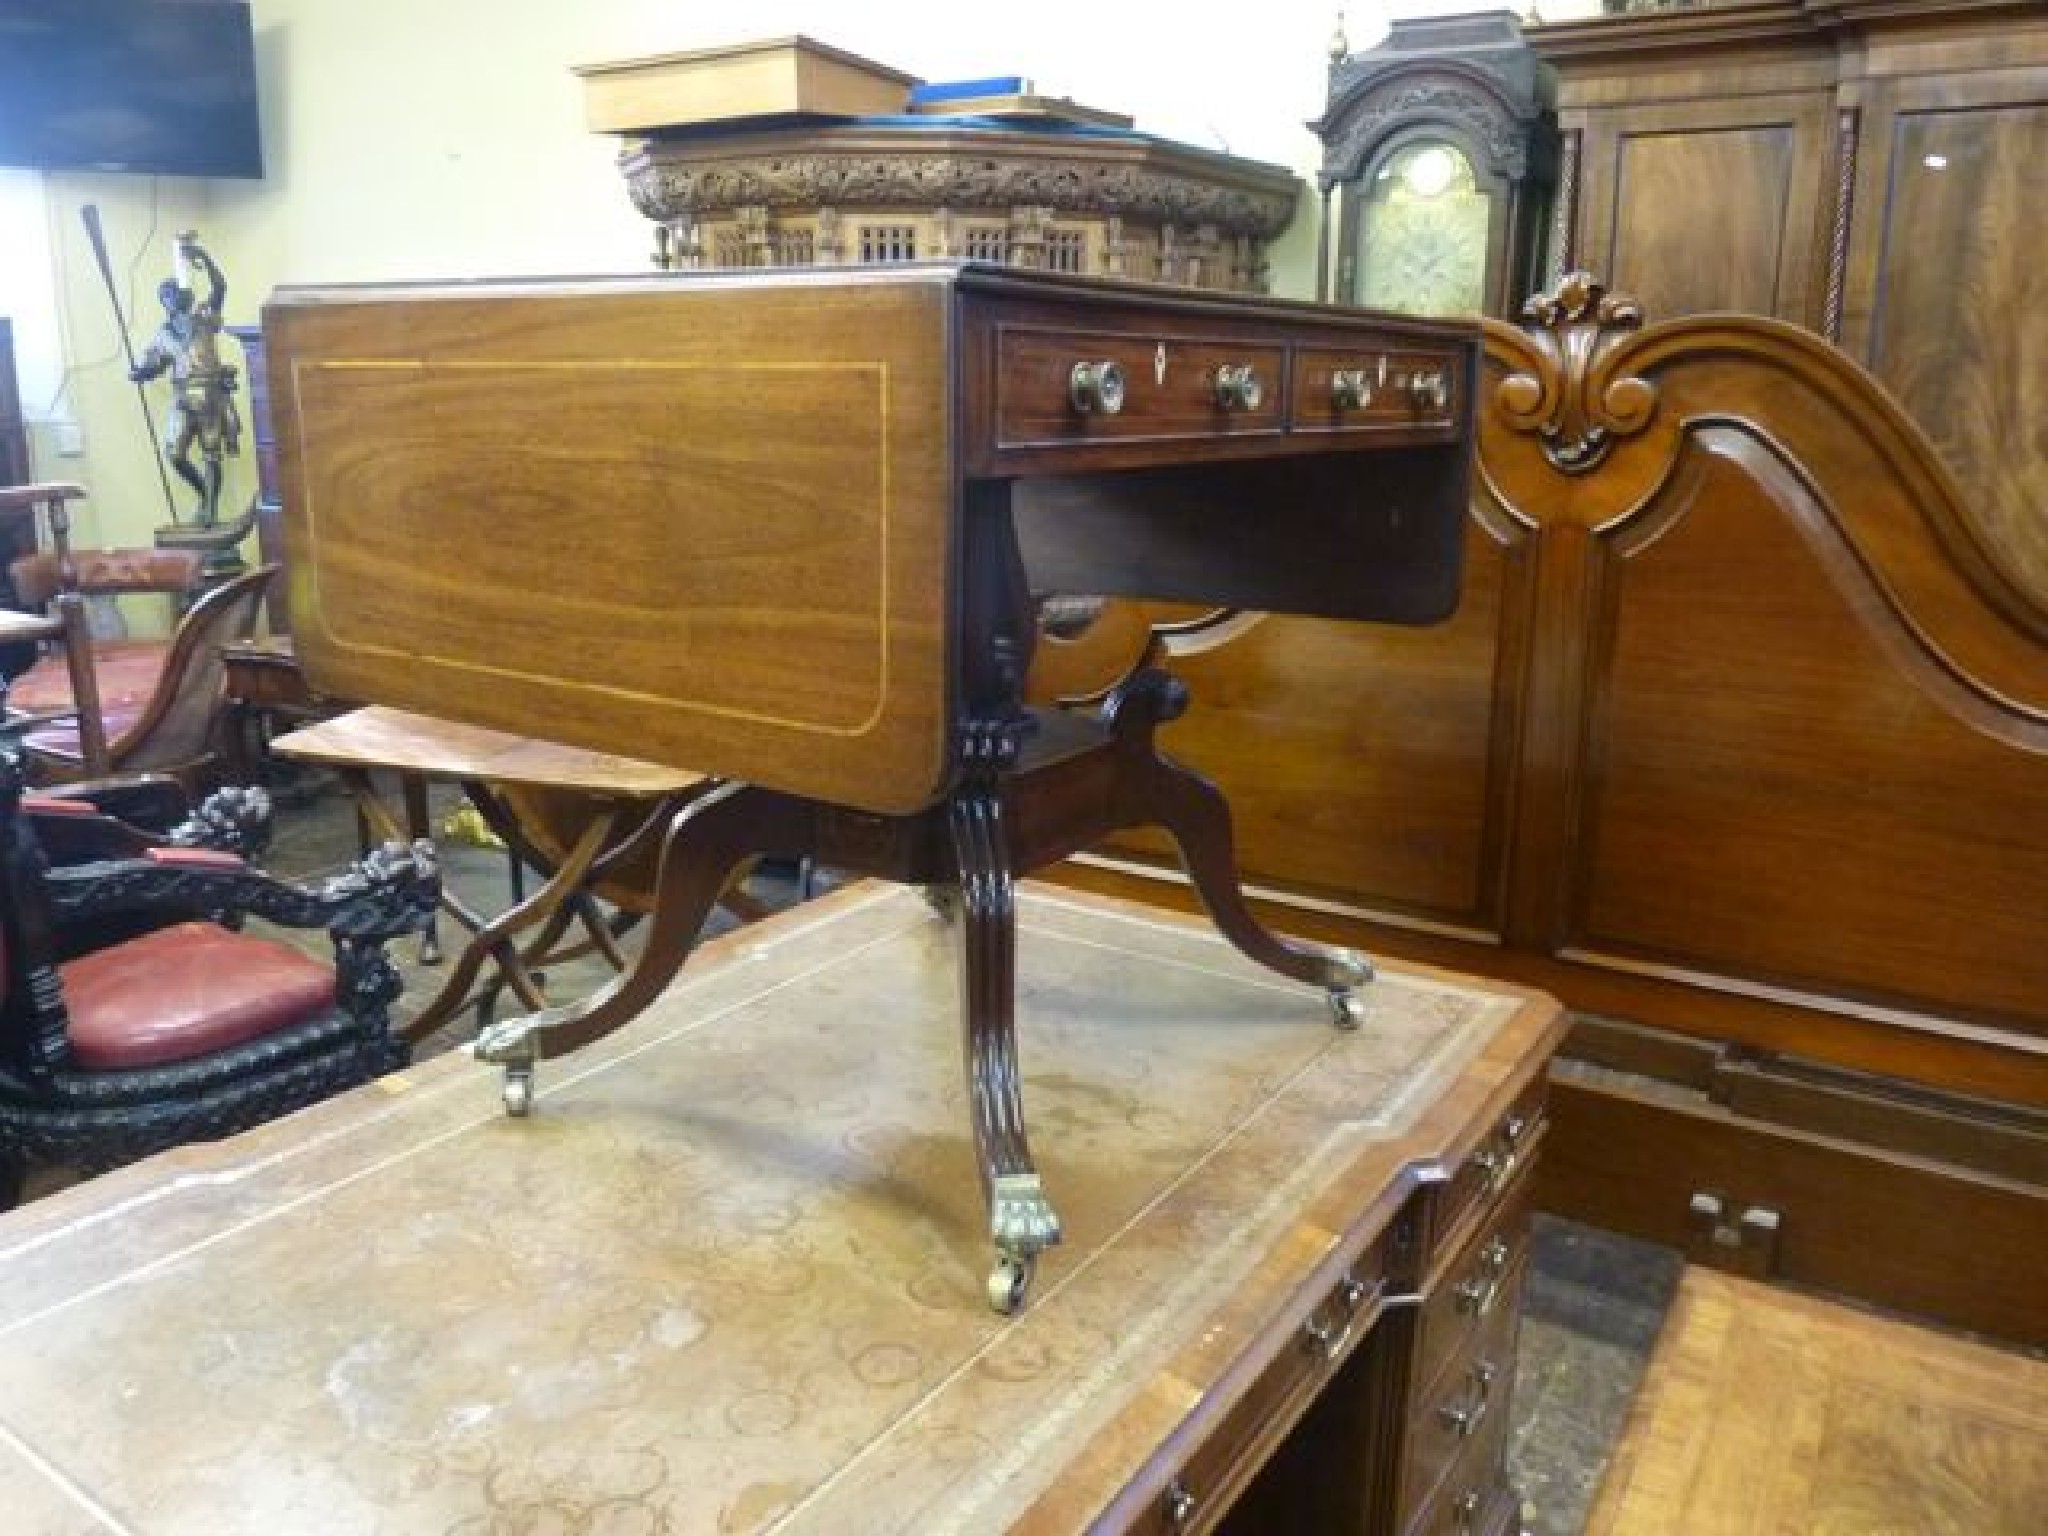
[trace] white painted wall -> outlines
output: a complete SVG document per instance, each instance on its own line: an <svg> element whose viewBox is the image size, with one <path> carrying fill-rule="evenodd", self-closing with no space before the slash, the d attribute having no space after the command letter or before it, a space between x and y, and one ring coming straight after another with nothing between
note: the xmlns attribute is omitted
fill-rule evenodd
<svg viewBox="0 0 2048 1536"><path fill-rule="evenodd" d="M1002 6L947 0L757 0L718 6L697 0L254 0L267 174L260 183L56 175L47 186L72 407L86 442L83 458L54 459L46 432L37 435L39 473L85 480L94 493L88 538L143 543L164 514L152 456L78 218L80 204L97 203L121 274L133 332L146 336L176 230L196 226L230 278L229 320L252 323L272 287L285 282L645 270L652 242L615 169L616 141L585 132L577 64L800 32L929 80L1023 73L1043 92L1133 115L1143 130L1290 166L1311 177L1320 148L1304 124L1320 110L1336 8L1325 0L1264 0L1238 7L1152 0L1041 0ZM1482 9L1468 0L1350 4L1344 28L1355 50L1374 45L1389 16ZM1276 251L1276 292L1305 294L1313 277L1313 203ZM232 469L224 507L242 506L254 484L247 453ZM1549 0L1542 12L1554 19L1598 10L1597 0Z"/></svg>

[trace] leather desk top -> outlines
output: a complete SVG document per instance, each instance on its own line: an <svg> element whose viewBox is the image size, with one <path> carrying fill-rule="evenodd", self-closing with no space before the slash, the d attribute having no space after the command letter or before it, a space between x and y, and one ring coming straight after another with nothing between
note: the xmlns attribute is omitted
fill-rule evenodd
<svg viewBox="0 0 2048 1536"><path fill-rule="evenodd" d="M987 1250L961 1088L952 935L912 891L863 884L707 946L657 1007L586 1053L543 1071L533 1118L504 1117L493 1070L447 1055L247 1136L155 1159L0 1217L0 1498L14 1536L545 1530L824 1533L1082 1530L1154 1472L1162 1446L1207 1434L1431 1165L1463 1152L1555 1043L1559 1015L1548 1000L1435 975L1391 971L1369 988L1366 1027L1337 1033L1320 997L1251 966L1199 922L1026 885L1020 904L1019 1030L1037 1159L1068 1223L1021 1317L1000 1319L981 1300Z"/></svg>

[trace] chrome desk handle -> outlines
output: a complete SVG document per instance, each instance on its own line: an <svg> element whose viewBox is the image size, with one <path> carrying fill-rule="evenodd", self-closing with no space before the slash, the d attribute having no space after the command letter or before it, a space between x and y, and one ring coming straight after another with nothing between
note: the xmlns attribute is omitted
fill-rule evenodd
<svg viewBox="0 0 2048 1536"><path fill-rule="evenodd" d="M1371 404L1375 393L1374 379L1367 369L1336 369L1331 376L1331 403L1334 410L1341 411L1363 409Z"/></svg>
<svg viewBox="0 0 2048 1536"><path fill-rule="evenodd" d="M1075 362L1069 380L1069 399L1074 410L1082 414L1117 415L1125 404L1125 376L1120 364L1113 360Z"/></svg>
<svg viewBox="0 0 2048 1536"><path fill-rule="evenodd" d="M1386 1282L1383 1277L1372 1284L1350 1273L1340 1284L1335 1295L1338 1317L1330 1322L1313 1316L1303 1325L1304 1344L1324 1364L1336 1361L1348 1347L1361 1316L1385 1290Z"/></svg>
<svg viewBox="0 0 2048 1536"><path fill-rule="evenodd" d="M1263 401L1263 386L1254 368L1247 364L1225 364L1217 368L1214 380L1214 394L1217 405L1227 411L1256 411Z"/></svg>

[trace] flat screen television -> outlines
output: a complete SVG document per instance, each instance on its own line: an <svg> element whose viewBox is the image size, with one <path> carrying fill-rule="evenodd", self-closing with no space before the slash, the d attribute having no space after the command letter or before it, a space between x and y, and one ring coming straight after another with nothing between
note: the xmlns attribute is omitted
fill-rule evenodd
<svg viewBox="0 0 2048 1536"><path fill-rule="evenodd" d="M263 175L250 7L238 0L0 0L0 165L47 170L92 170L209 177L256 178Z"/></svg>

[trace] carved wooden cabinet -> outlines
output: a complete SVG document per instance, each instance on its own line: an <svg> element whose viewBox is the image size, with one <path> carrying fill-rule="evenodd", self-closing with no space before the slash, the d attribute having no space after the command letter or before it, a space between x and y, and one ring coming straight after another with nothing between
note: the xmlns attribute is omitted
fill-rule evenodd
<svg viewBox="0 0 2048 1536"><path fill-rule="evenodd" d="M1741 0L1726 5L1531 27L1528 39L1556 73L1562 146L1553 275L1577 266L1597 272L1663 319L1723 309L1778 317L1818 331L1871 370L1905 405L1962 480L1971 527L2000 565L2037 596L2048 596L2048 452L2035 426L2048 412L2048 314L2038 253L2048 222L2037 187L2048 148L2048 14L2034 0Z"/></svg>
<svg viewBox="0 0 2048 1536"><path fill-rule="evenodd" d="M593 128L622 134L620 164L636 207L657 225L657 264L678 269L884 265L937 258L1248 292L1266 290L1266 246L1294 217L1300 184L1288 169L1136 132L1129 118L1031 94L1024 81L982 81L969 96L943 86L921 100L910 76L800 38L584 67ZM836 90L813 74L808 86L765 88L759 70L789 62L836 71ZM741 67L752 71L744 88L735 87Z"/></svg>

